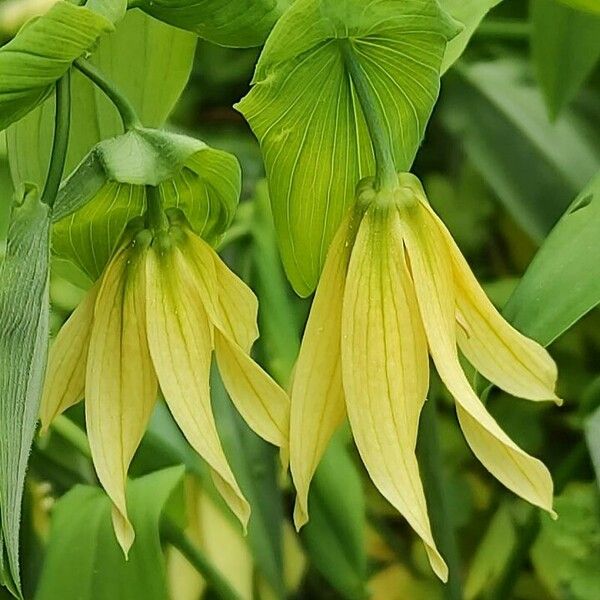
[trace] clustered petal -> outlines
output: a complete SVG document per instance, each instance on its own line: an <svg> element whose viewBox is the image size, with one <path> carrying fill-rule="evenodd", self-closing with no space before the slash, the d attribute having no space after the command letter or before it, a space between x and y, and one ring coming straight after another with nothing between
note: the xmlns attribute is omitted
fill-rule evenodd
<svg viewBox="0 0 600 600"><path fill-rule="evenodd" d="M171 412L190 444L209 465L216 486L245 528L249 518L250 508L229 466L220 442L210 402L210 370L214 353L224 383L240 413L258 434L287 452L289 421L289 400L286 394L249 356L256 335L257 300L251 290L228 269L213 249L190 230L179 213L170 218L170 229L154 234L139 225L130 227L101 277L61 330L51 350L41 410L42 429L47 429L54 418L85 397L86 423L92 456L99 479L113 503L113 524L118 541L126 554L134 541L134 532L128 518L125 492L128 468L146 429L160 390Z"/></svg>
<svg viewBox="0 0 600 600"><path fill-rule="evenodd" d="M449 573L433 539L415 452L419 418L429 387L429 355L456 404L459 423L471 448L483 465L503 484L528 501L552 512L553 483L544 464L524 452L506 435L481 402L468 381L459 361L459 350L490 381L511 394L533 400L558 400L555 391L557 368L546 350L511 327L488 300L441 220L434 214L416 177L402 173L394 190L378 193L364 184L356 207L340 229L330 249L306 329L293 384L290 429L290 467L298 493L295 514L297 528L308 520L308 489L314 472L333 432L346 412L363 462L376 487L406 519L423 541L433 570L444 581Z"/></svg>

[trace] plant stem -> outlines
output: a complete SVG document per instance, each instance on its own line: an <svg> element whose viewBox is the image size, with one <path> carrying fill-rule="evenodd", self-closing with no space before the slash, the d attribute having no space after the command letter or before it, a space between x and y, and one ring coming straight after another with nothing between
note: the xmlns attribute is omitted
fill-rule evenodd
<svg viewBox="0 0 600 600"><path fill-rule="evenodd" d="M217 596L223 600L241 600L240 596L213 566L204 555L189 539L181 529L176 526L168 519L165 519L161 525L161 532L163 540L179 550L205 580L210 588L214 591Z"/></svg>
<svg viewBox="0 0 600 600"><path fill-rule="evenodd" d="M78 59L73 65L100 89L101 89L113 104L119 113L126 131L137 127L141 127L141 122L134 107L130 102L113 83L106 78L103 73L87 60L83 59Z"/></svg>
<svg viewBox="0 0 600 600"><path fill-rule="evenodd" d="M444 484L443 464L438 431L436 402L433 397L426 402L422 413L419 440L419 460L425 485L429 512L433 533L442 554L449 568L449 576L445 591L446 597L451 600L462 600L461 569L461 564L453 521Z"/></svg>
<svg viewBox="0 0 600 600"><path fill-rule="evenodd" d="M493 39L500 39L527 40L531 32L531 28L528 22L515 19L506 19L502 20L497 20L483 21L473 35L478 38Z"/></svg>
<svg viewBox="0 0 600 600"><path fill-rule="evenodd" d="M73 446L84 456L91 459L91 450L86 436L83 430L69 419L63 415L59 415L52 423L52 429Z"/></svg>
<svg viewBox="0 0 600 600"><path fill-rule="evenodd" d="M166 231L169 227L169 222L163 209L160 191L158 187L148 185L146 188L146 198L147 202L146 217L146 225L155 232Z"/></svg>
<svg viewBox="0 0 600 600"><path fill-rule="evenodd" d="M374 151L376 164L375 187L378 190L396 185L397 177L393 152L389 132L385 124L381 109L372 90L371 84L360 63L356 57L350 41L346 39L339 41L345 65L349 73L351 81L356 91L368 128Z"/></svg>
<svg viewBox="0 0 600 600"><path fill-rule="evenodd" d="M54 205L63 175L66 159L69 139L71 112L71 101L70 74L68 71L56 84L55 91L55 119L52 148L48 172L41 198L41 202L47 204L50 208Z"/></svg>

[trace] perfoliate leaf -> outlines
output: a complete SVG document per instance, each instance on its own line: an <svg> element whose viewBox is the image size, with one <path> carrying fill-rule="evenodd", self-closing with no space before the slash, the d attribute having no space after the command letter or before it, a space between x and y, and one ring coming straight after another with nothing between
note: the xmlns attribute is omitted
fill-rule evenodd
<svg viewBox="0 0 600 600"><path fill-rule="evenodd" d="M20 584L18 550L22 494L29 453L37 419L47 357L49 306L49 276L48 271L50 240L50 217L48 207L40 202L36 191L30 188L14 208L8 235L7 254L0 267L0 508L2 523L2 535L8 560L1 570L9 573L18 591Z"/></svg>
<svg viewBox="0 0 600 600"><path fill-rule="evenodd" d="M85 4L86 8L94 11L104 16L112 22L115 23L121 20L125 15L127 8L127 0L88 0Z"/></svg>
<svg viewBox="0 0 600 600"><path fill-rule="evenodd" d="M600 3L596 0L557 0L563 4L582 11L595 14L600 15Z"/></svg>
<svg viewBox="0 0 600 600"><path fill-rule="evenodd" d="M126 598L132 600L163 600L168 597L164 560L159 533L160 518L166 503L183 476L183 467L175 467L157 472L129 483L127 498L131 520L136 530L136 540L126 561L117 543L112 529L110 501L100 488L78 485L62 498L54 507L50 539L36 600L54 600L58 598L86 600L112 600L116 598Z"/></svg>
<svg viewBox="0 0 600 600"><path fill-rule="evenodd" d="M544 242L503 311L505 316L515 327L544 345L548 345L600 302L600 207L600 174L599 173L578 196Z"/></svg>
<svg viewBox="0 0 600 600"><path fill-rule="evenodd" d="M449 13L456 20L463 25L464 29L453 39L447 45L442 65L442 73L448 70L457 59L461 56L475 31L482 20L490 9L499 4L501 0L439 0L441 7Z"/></svg>
<svg viewBox="0 0 600 600"><path fill-rule="evenodd" d="M107 18L85 7L79 7L64 1L60 0L47 13L31 21L23 27L13 40L0 49L0 72L3 76L0 80L0 130L4 129L25 115L39 104L51 93L54 83L65 74L75 60L92 48L101 35L113 30L113 25Z"/></svg>
<svg viewBox="0 0 600 600"><path fill-rule="evenodd" d="M54 214L53 250L59 257L71 259L93 279L101 273L128 221L142 214L146 205L145 186L158 186L166 208L181 208L197 233L214 242L227 228L233 217L240 193L241 179L240 167L235 157L225 152L213 149L196 139L160 131L139 128L97 144L63 185L56 200Z"/></svg>
<svg viewBox="0 0 600 600"><path fill-rule="evenodd" d="M531 10L532 30L531 42L534 62L539 83L543 92L550 117L555 118L561 110L575 95L600 58L600 15L596 16L581 12L559 3L555 0L534 0Z"/></svg>
<svg viewBox="0 0 600 600"><path fill-rule="evenodd" d="M278 19L292 0L130 0L130 6L139 8L156 18L175 26L195 32L199 36L214 43L230 47L251 47L261 45Z"/></svg>
<svg viewBox="0 0 600 600"><path fill-rule="evenodd" d="M362 177L374 174L373 152L360 102L346 64L347 53L356 61L371 86L376 107L387 126L397 169L405 172L411 166L439 91L439 71L447 42L458 30L434 0L374 0L365 11L363 0L297 0L278 22L268 40L257 66L252 90L238 105L260 141L267 172L275 222L286 272L297 292L306 296L314 290L331 240L354 197L355 188Z"/></svg>

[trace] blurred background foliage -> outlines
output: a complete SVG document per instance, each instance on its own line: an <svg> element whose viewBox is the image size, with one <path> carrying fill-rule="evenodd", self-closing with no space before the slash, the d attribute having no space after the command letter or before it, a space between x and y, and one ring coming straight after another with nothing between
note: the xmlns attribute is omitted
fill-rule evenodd
<svg viewBox="0 0 600 600"><path fill-rule="evenodd" d="M224 447L253 511L247 538L243 536L215 491L202 461L192 452L164 407L159 406L133 466L129 500L139 536L128 563L124 563L109 528L107 500L97 488L83 433L82 407L74 407L48 437L37 439L30 460L22 544L25 596L38 599L104 598L197 600L201 598L329 598L390 600L442 598L544 600L597 600L600 596L600 471L600 414L600 313L591 311L553 342L550 350L560 366L559 395L565 399L564 408L516 400L497 390L487 390L487 405L512 439L548 464L556 483L558 521L552 521L507 492L474 460L458 429L451 402L439 381L433 380L430 394L438 401L446 496L454 526L462 569L459 589L449 592L432 575L421 545L401 517L387 505L368 481L345 429L340 430L319 469L310 495L311 522L298 536L289 522L294 498L289 481L279 472L274 450L256 437L236 414L217 378L213 383L215 410ZM505 0L493 8L478 27L464 55L443 77L441 95L413 168L496 306L504 306L553 226L598 171L600 164L600 15L591 1ZM259 148L243 118L231 106L247 92L259 51L227 49L199 40L189 83L167 125L235 154L244 168L243 198L234 224L220 247L225 260L250 284L259 297L261 337L256 348L257 357L284 386L290 378L309 304L293 295L278 258ZM84 284L64 269L55 269L52 280L53 324L55 331L82 298ZM48 0L0 1L0 38L7 42L28 15L48 4ZM12 194L4 134L0 134L0 239L4 239ZM598 275L600 229L598 216L589 254L575 256L581 275ZM177 538L175 523L185 529L185 539ZM557 289L556 302L572 290Z"/></svg>

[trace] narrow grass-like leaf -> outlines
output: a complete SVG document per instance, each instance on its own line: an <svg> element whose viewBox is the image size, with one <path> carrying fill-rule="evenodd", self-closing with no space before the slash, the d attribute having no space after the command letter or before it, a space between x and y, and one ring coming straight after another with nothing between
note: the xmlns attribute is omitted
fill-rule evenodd
<svg viewBox="0 0 600 600"><path fill-rule="evenodd" d="M278 19L292 0L132 0L129 5L138 7L154 17L172 25L195 32L199 36L214 43L231 47L251 47L261 45Z"/></svg>
<svg viewBox="0 0 600 600"><path fill-rule="evenodd" d="M370 84L376 107L386 125L388 139L392 141L395 164L398 170L409 170L420 143L439 90L439 72L447 40L458 30L434 0L373 0L366 5L360 0L297 0L278 22L268 40L257 66L252 90L238 105L260 141L267 172L275 222L286 272L297 292L305 297L314 290L330 243L349 205L353 202L356 185L362 177L374 174L373 152L361 106L345 61L343 46L347 48Z"/></svg>
<svg viewBox="0 0 600 600"><path fill-rule="evenodd" d="M517 328L544 345L548 345L600 302L600 174L598 174L578 196L543 244L504 309L504 315Z"/></svg>
<svg viewBox="0 0 600 600"><path fill-rule="evenodd" d="M6 257L0 267L0 508L2 524L2 533L8 565L4 565L4 572L9 571L16 588L20 589L19 560L19 536L22 494L28 458L37 419L47 356L49 316L49 281L50 217L48 207L40 202L37 191L33 188L26 191L13 210L9 231Z"/></svg>
<svg viewBox="0 0 600 600"><path fill-rule="evenodd" d="M126 561L115 539L111 521L111 503L100 488L85 486L76 486L58 502L53 511L50 539L36 600L55 600L59 598L85 600L113 600L117 598L132 600L163 600L168 597L163 554L159 534L160 519L166 503L182 478L183 467L174 467L151 474L129 483L127 496L131 520L136 530L136 540Z"/></svg>
<svg viewBox="0 0 600 600"><path fill-rule="evenodd" d="M0 80L0 131L21 118L43 101L53 89L53 84L64 75L71 66L74 60L93 47L100 36L113 30L113 25L108 19L93 11L59 0L45 15L32 20L24 26L13 40L0 49L0 72L2 76Z"/></svg>
<svg viewBox="0 0 600 600"><path fill-rule="evenodd" d="M534 0L531 11L532 31L531 42L534 62L539 83L543 92L550 117L554 119L559 113L573 98L600 58L600 15L595 16L568 7L554 0Z"/></svg>

